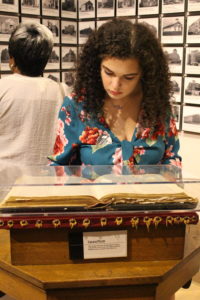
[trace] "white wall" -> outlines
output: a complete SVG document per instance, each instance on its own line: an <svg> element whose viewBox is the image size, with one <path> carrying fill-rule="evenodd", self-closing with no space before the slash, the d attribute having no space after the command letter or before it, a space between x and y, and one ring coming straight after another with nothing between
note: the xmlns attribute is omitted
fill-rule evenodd
<svg viewBox="0 0 200 300"><path fill-rule="evenodd" d="M180 155L182 156L183 164L183 170L192 174L200 178L200 135L181 132L179 135L180 141Z"/></svg>

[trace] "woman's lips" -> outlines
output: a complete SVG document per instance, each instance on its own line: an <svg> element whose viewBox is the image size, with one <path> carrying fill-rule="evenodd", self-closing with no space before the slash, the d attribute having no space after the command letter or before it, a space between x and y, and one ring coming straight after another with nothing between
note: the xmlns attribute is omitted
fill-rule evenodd
<svg viewBox="0 0 200 300"><path fill-rule="evenodd" d="M122 94L122 92L114 91L109 90L110 93L115 96L118 95Z"/></svg>

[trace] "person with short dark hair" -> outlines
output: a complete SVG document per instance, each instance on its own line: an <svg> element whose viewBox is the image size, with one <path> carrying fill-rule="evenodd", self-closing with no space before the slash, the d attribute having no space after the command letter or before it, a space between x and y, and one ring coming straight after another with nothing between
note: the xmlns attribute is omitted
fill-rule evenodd
<svg viewBox="0 0 200 300"><path fill-rule="evenodd" d="M52 153L53 145L53 140L55 137L55 126L58 112L64 97L58 84L51 79L42 77L43 72L52 51L53 45L53 36L50 30L45 26L38 23L31 22L29 23L22 23L17 26L12 33L10 38L8 47L10 56L9 63L13 74L3 77L0 82L0 161L4 162L10 162L22 164L47 164L48 162L46 158L48 153Z"/></svg>
<svg viewBox="0 0 200 300"><path fill-rule="evenodd" d="M74 91L70 96L65 98L59 114L57 135L54 147L54 154L49 157L53 165L83 164L88 165L143 165L166 164L181 165L181 158L178 154L179 146L178 133L172 111L170 100L172 96L172 88L167 61L160 43L149 27L141 23L135 24L128 20L120 18L115 18L102 25L90 35L86 43L83 47L77 69Z"/></svg>

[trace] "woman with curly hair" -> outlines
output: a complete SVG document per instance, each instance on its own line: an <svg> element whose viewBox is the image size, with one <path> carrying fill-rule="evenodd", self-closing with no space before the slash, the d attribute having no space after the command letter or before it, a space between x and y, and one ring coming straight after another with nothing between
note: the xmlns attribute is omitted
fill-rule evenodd
<svg viewBox="0 0 200 300"><path fill-rule="evenodd" d="M179 146L178 134L172 112L170 101L172 90L167 61L160 44L153 32L145 24L134 24L130 21L118 17L105 23L92 33L83 47L77 69L76 79L73 93L65 98L59 116L59 123L53 156L48 157L57 165L81 164L100 165L110 165L114 164L129 165L170 164L181 165L181 159L178 154Z"/></svg>

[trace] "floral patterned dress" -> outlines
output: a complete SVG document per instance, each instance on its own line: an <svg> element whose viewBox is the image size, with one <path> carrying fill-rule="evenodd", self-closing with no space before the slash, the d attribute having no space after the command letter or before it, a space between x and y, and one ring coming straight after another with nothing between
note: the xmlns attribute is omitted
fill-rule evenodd
<svg viewBox="0 0 200 300"><path fill-rule="evenodd" d="M48 157L55 165L75 165L79 164L90 165L122 165L126 166L141 165L172 164L177 166L181 166L181 158L178 154L179 146L179 140L174 118L171 116L165 126L158 124L156 132L152 133L151 128L142 128L137 122L131 141L123 140L119 140L109 128L105 122L104 118L100 117L95 121L90 118L83 109L83 104L80 100L78 103L74 100L74 94L65 98L59 114L57 133L54 149L54 154Z"/></svg>

